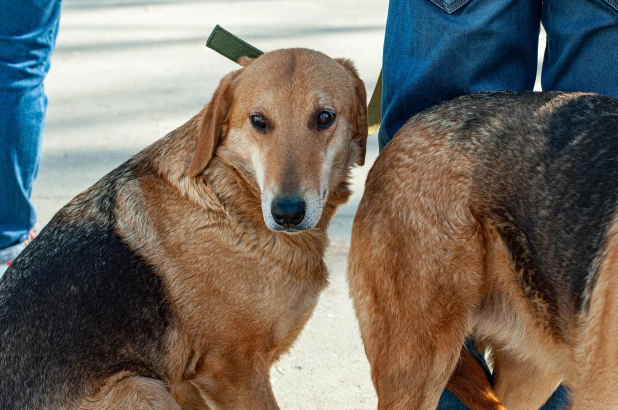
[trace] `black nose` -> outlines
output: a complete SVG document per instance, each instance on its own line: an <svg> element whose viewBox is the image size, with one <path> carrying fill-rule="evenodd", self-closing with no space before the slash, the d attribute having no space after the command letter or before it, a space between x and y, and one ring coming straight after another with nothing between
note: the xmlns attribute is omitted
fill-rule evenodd
<svg viewBox="0 0 618 410"><path fill-rule="evenodd" d="M305 201L298 197L276 197L271 204L271 213L275 221L278 225L286 227L297 226L303 221L306 209Z"/></svg>

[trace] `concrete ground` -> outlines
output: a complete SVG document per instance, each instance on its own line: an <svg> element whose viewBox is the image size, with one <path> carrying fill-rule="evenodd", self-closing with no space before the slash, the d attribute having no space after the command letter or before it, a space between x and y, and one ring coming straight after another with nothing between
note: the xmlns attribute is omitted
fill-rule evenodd
<svg viewBox="0 0 618 410"><path fill-rule="evenodd" d="M355 61L370 94L373 90L381 64L381 52L388 0L301 0L293 1L271 0L64 0L60 32L50 74L45 84L50 102L39 177L32 196L39 211L38 230L42 228L63 205L132 155L186 121L207 103L221 77L238 66L203 46L214 25L219 24L263 50L287 47L309 47L336 57L347 57ZM282 409L370 409L376 407L376 400L355 319L347 293L345 270L352 219L360 198L366 173L377 155L377 139L374 135L369 141L367 166L354 172L354 197L337 214L330 230L332 245L327 257L331 273L331 286L324 292L314 315L291 352L273 368L272 379L276 396Z"/></svg>

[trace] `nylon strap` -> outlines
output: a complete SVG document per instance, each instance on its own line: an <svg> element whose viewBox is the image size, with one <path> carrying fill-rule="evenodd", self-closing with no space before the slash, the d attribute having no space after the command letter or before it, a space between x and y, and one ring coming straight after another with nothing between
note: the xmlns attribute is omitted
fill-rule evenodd
<svg viewBox="0 0 618 410"><path fill-rule="evenodd" d="M237 63L240 57L246 56L251 58L255 58L263 54L263 52L256 48L224 29L220 26L216 25L206 42L206 46L212 49L227 58Z"/></svg>
<svg viewBox="0 0 618 410"><path fill-rule="evenodd" d="M212 49L227 58L237 63L240 57L246 56L252 58L259 57L263 52L216 24L206 43L207 47ZM368 130L369 134L373 134L379 129L381 122L381 104L382 82L382 70L380 72L377 83L368 105Z"/></svg>
<svg viewBox="0 0 618 410"><path fill-rule="evenodd" d="M368 133L369 135L373 134L379 130L381 123L381 106L382 84L382 69L380 71L377 82L372 95L368 104Z"/></svg>

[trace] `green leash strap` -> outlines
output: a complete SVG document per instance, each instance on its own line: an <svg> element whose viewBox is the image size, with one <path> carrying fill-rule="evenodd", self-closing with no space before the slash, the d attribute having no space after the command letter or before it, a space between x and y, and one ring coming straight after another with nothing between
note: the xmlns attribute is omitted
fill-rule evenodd
<svg viewBox="0 0 618 410"><path fill-rule="evenodd" d="M206 42L206 46L212 49L227 58L237 63L240 57L246 56L251 58L255 58L263 54L263 52L224 29L220 26L216 25Z"/></svg>
<svg viewBox="0 0 618 410"><path fill-rule="evenodd" d="M377 82L372 95L369 101L368 106L368 133L369 135L373 134L379 130L381 123L381 106L382 84L382 69L380 71Z"/></svg>
<svg viewBox="0 0 618 410"><path fill-rule="evenodd" d="M237 63L240 58L244 56L255 58L260 56L263 52L216 24L206 43L207 47L212 49L227 58ZM368 130L369 134L373 134L379 129L381 122L381 104L382 82L382 70L380 72L377 83L368 105Z"/></svg>

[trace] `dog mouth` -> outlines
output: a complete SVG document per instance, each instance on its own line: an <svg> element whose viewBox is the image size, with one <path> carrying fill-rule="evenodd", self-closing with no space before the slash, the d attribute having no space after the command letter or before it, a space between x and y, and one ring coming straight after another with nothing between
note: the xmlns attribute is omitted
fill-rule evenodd
<svg viewBox="0 0 618 410"><path fill-rule="evenodd" d="M286 229L275 231L288 235L297 235L310 230L314 229L316 228L312 228L308 229L299 230L295 229Z"/></svg>
<svg viewBox="0 0 618 410"><path fill-rule="evenodd" d="M305 228L290 226L273 225L269 220L265 219L265 222L267 226L271 231L294 235L314 229L316 227L311 227Z"/></svg>

